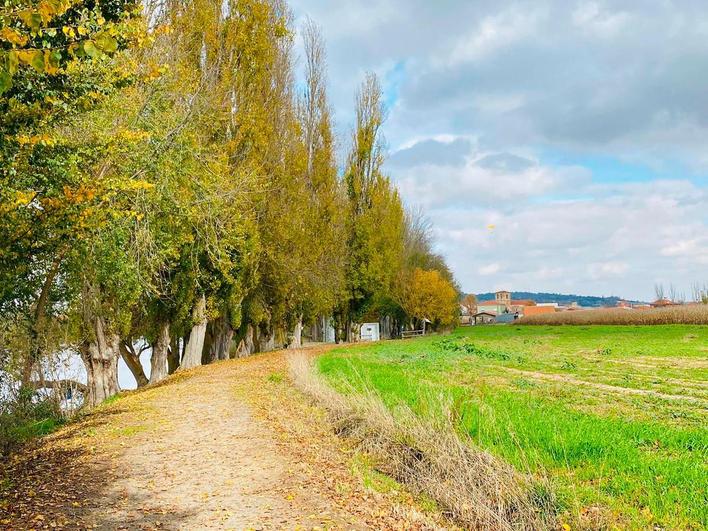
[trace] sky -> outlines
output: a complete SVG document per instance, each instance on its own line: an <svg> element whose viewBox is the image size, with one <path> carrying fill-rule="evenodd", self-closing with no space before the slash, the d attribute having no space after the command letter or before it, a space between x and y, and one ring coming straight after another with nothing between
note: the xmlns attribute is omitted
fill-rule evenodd
<svg viewBox="0 0 708 531"><path fill-rule="evenodd" d="M327 44L330 98L335 112L341 149L346 150L353 120L354 95L366 72L373 71L381 78L389 114L384 130L389 156L385 168L398 187L408 207L421 206L434 225L438 251L445 256L464 292L484 292L498 289L620 296L638 300L652 300L655 284L673 285L689 297L692 283L708 284L708 5L705 0L609 1L535 0L531 1L409 0L289 0L298 28L308 16L320 25Z"/></svg>

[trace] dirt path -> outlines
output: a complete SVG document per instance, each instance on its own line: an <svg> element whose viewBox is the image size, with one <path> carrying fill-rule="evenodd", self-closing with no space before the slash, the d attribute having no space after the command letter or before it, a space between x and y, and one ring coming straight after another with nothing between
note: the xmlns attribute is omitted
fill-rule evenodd
<svg viewBox="0 0 708 531"><path fill-rule="evenodd" d="M8 529L50 528L141 529L401 529L437 527L433 516L420 514L412 497L398 488L382 494L365 487L361 475L351 471L355 453L331 432L322 411L312 405L287 382L285 354L275 353L203 367L169 380L166 384L122 397L82 420L41 441L36 447L18 454L5 467L5 488L0 500L0 524Z"/></svg>

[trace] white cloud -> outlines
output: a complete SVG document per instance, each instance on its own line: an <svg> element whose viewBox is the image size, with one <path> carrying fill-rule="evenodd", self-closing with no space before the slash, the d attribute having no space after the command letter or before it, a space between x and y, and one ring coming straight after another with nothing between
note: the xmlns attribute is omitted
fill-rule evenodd
<svg viewBox="0 0 708 531"><path fill-rule="evenodd" d="M630 22L631 18L627 12L612 12L607 10L603 10L597 2L587 2L579 5L572 13L572 21L578 28L582 30L603 38L608 38L620 35Z"/></svg>
<svg viewBox="0 0 708 531"><path fill-rule="evenodd" d="M430 156L430 148L428 142L421 142L405 151L407 160L418 160L419 164L401 168L395 164L399 157L397 153L393 155L390 169L403 196L410 201L432 209L444 205L478 203L492 203L512 205L521 200L562 192L577 191L590 183L590 172L578 166L550 167L541 165L537 161L506 153L471 152L463 164L448 164L438 159L436 164L430 164L420 157L414 156L417 145ZM459 162L459 153L453 160Z"/></svg>
<svg viewBox="0 0 708 531"><path fill-rule="evenodd" d="M501 268L501 265L497 263L492 263L490 264L484 265L478 268L478 274L482 276L486 276L493 275L500 272Z"/></svg>
<svg viewBox="0 0 708 531"><path fill-rule="evenodd" d="M680 240L661 249L661 254L664 256L696 256L698 249L698 241L694 239L695 240Z"/></svg>
<svg viewBox="0 0 708 531"><path fill-rule="evenodd" d="M541 14L535 11L530 13L526 10L522 11L514 6L500 12L484 17L478 25L473 26L471 30L457 41L450 51L446 50L441 62L447 67L454 67L459 64L488 59L496 53L513 44L522 41L535 33L537 22Z"/></svg>
<svg viewBox="0 0 708 531"><path fill-rule="evenodd" d="M595 280L602 280L611 277L620 277L628 271L629 265L623 262L600 262L588 265L588 271L591 277Z"/></svg>
<svg viewBox="0 0 708 531"><path fill-rule="evenodd" d="M594 185L586 189L588 197L572 200L556 199L539 202L518 201L510 208L475 202L474 198L458 202L456 206L440 206L427 211L435 225L440 249L447 257L464 288L470 291L485 291L500 284L514 290L559 291L650 299L655 282L672 282L688 293L691 282L705 282L708 259L708 227L702 220L708 200L708 191L686 182L677 182L671 189L663 182L652 183L616 185ZM487 227L494 223L494 231Z"/></svg>

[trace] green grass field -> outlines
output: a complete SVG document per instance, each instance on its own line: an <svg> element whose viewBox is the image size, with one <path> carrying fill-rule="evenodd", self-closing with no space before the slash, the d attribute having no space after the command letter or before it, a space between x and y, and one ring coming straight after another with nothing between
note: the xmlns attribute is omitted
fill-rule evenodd
<svg viewBox="0 0 708 531"><path fill-rule="evenodd" d="M336 349L319 359L319 369L334 386L345 393L368 388L376 390L390 408L405 402L417 412L430 415L434 396L448 395L455 405L460 430L469 434L476 443L525 472L548 477L558 497L560 508L568 522L578 521L581 514L596 513L603 520L623 528L708 529L708 326L508 326L466 327L448 336L432 336L416 340L384 342Z"/></svg>

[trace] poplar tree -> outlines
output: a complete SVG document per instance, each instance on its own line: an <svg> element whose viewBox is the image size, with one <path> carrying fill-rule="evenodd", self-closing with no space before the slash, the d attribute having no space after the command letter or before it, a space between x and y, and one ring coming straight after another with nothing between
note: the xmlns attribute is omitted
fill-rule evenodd
<svg viewBox="0 0 708 531"><path fill-rule="evenodd" d="M384 147L381 129L385 119L383 96L379 81L374 74L368 74L359 91L356 103L356 122L345 177L345 183L348 201L347 240L347 298L339 313L340 325L345 327L346 338L351 339L351 324L373 310L390 295L394 280L402 265L404 217L403 207L397 191L382 171L384 159Z"/></svg>

